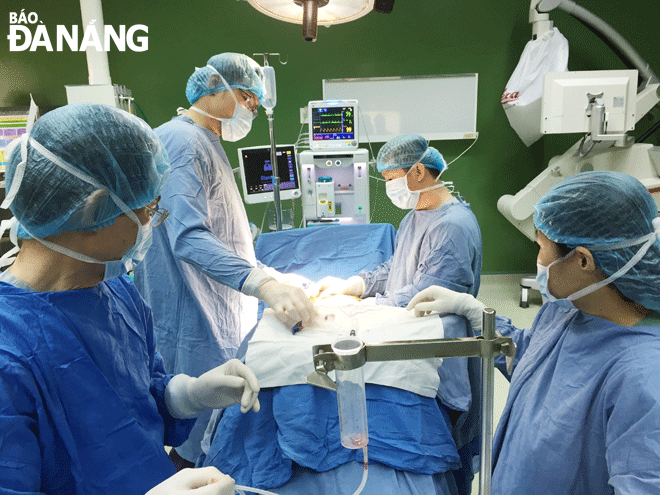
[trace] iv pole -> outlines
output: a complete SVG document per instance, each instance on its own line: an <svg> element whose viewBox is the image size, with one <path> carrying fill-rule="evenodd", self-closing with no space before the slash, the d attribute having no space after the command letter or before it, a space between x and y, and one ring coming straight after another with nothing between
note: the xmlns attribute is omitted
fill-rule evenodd
<svg viewBox="0 0 660 495"><path fill-rule="evenodd" d="M281 202L280 193L280 181L276 150L276 143L274 133L274 121L273 110L276 104L276 85L274 68L269 65L268 59L269 55L280 55L276 53L253 54L256 55L263 55L264 59L264 65L263 69L264 75L264 98L262 104L266 112L269 126L270 146L270 156L272 168L272 180L274 199L276 214L276 230L281 232L282 228Z"/></svg>

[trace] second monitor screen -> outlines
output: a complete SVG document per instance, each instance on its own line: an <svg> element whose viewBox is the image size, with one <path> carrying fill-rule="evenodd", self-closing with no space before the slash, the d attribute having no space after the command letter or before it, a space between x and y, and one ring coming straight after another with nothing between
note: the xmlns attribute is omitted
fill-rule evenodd
<svg viewBox="0 0 660 495"><path fill-rule="evenodd" d="M270 148L265 147L260 149L247 149L242 151L247 190L248 194L255 194L273 191L272 177L273 171L270 154ZM278 146L276 150L278 167L278 174L280 178L280 190L294 189L298 188L295 157L295 151L293 147L282 147Z"/></svg>

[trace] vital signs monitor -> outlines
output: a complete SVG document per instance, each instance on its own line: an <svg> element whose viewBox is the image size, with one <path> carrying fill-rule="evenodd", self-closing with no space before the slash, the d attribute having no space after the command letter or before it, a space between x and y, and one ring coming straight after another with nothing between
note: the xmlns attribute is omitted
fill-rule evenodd
<svg viewBox="0 0 660 495"><path fill-rule="evenodd" d="M245 202L250 204L255 203L269 202L274 200L272 177L271 146L258 146L238 149L239 164L244 198ZM299 198L301 194L299 176L297 167L295 145L277 145L276 150L278 169L278 174L280 178L280 196L281 200Z"/></svg>
<svg viewBox="0 0 660 495"><path fill-rule="evenodd" d="M326 100L324 101L310 101L308 105L309 142L310 150L352 150L358 148L358 100Z"/></svg>

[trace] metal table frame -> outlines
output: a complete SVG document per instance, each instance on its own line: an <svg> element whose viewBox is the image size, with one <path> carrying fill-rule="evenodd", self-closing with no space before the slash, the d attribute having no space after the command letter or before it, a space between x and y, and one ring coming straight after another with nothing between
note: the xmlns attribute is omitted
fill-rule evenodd
<svg viewBox="0 0 660 495"><path fill-rule="evenodd" d="M330 344L318 345L313 347L315 371L307 377L307 383L336 391L336 385L327 373L335 369L348 370L357 368L369 361L383 361L457 357L480 357L482 361L481 379L482 391L481 426L480 495L490 495L491 487L494 384L494 356L504 354L507 358L507 367L511 368L515 354L515 344L510 338L497 335L495 331L495 310L486 307L483 312L482 336L477 337L384 342L375 344L365 344L357 354L350 356L341 356L334 353Z"/></svg>

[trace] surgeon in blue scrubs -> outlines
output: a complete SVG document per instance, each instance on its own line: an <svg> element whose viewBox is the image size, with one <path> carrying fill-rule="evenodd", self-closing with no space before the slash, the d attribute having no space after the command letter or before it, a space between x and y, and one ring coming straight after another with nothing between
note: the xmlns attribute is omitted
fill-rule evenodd
<svg viewBox="0 0 660 495"><path fill-rule="evenodd" d="M121 110L102 105L82 104L65 106L46 113L10 152L6 169L7 194L2 206L13 211L10 238L21 245L15 260L4 258L1 263L10 265L0 276L0 494L98 495L107 494L162 495L196 493L203 485L205 494L233 495L235 482L215 469L176 471L163 446L181 444L189 434L196 416L205 410L241 403L241 411L259 410L259 384L251 370L235 359L198 377L167 375L155 346L151 311L126 273L133 263L139 262L150 245L153 226L167 216L156 204L171 169L163 145L143 121Z"/></svg>
<svg viewBox="0 0 660 495"><path fill-rule="evenodd" d="M528 493L577 494L660 494L660 313L660 220L657 206L645 186L635 178L616 172L595 171L579 173L558 183L535 205L534 220L539 248L537 280L546 299L530 330L514 328L509 319L498 317L496 329L516 342L517 352L508 399L494 438L492 494ZM419 316L430 312L463 314L478 327L484 305L469 295L456 293L441 287L433 287L419 293L408 306ZM502 361L498 366L505 372Z"/></svg>
<svg viewBox="0 0 660 495"><path fill-rule="evenodd" d="M155 229L153 246L135 272L135 284L153 310L157 347L168 371L198 376L236 356L241 343L257 323L258 299L265 301L278 317L293 326L299 322L310 323L314 311L310 301L301 288L280 283L282 275L257 263L248 219L229 160L222 146L222 141L237 142L249 133L264 91L263 72L255 61L243 54L225 53L211 57L206 66L196 70L189 78L185 94L192 107L178 110L180 115L154 130L165 146L172 165L171 177L161 193L160 205L171 213L163 229ZM188 441L170 452L171 457L182 467L194 465L201 452L201 441L210 416L209 412L199 417Z"/></svg>
<svg viewBox="0 0 660 495"><path fill-rule="evenodd" d="M373 270L363 272L346 280L328 277L318 282L322 290L321 297L337 294L346 294L364 298L374 297L377 304L405 307L418 292L432 285L439 285L476 296L479 288L482 259L482 244L480 231L477 220L470 207L460 196L453 196L447 184L440 180L441 175L448 167L441 154L420 135L403 135L392 139L383 145L377 156L377 168L385 180L386 193L395 206L410 211L401 221L395 240L395 251L391 258Z"/></svg>

